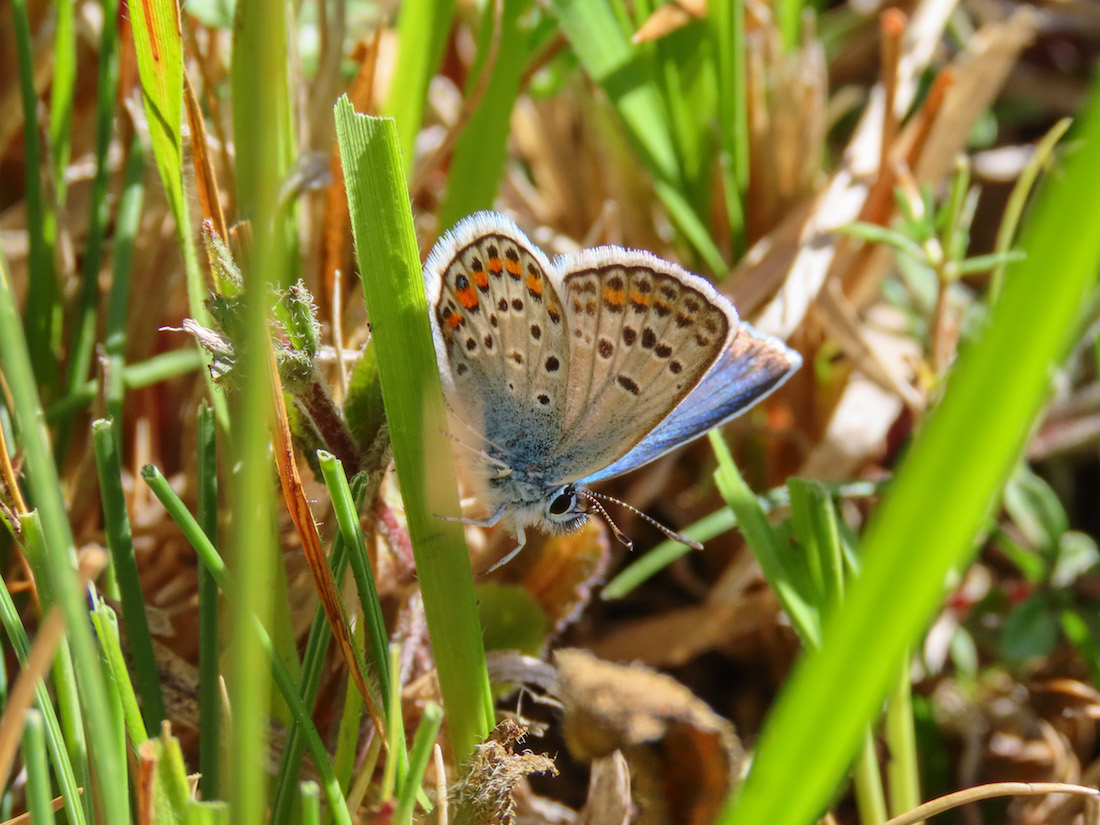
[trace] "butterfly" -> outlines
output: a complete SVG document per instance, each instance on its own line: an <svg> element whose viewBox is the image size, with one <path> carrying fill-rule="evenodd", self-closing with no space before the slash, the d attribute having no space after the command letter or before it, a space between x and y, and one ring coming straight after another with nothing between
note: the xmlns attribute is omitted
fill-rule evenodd
<svg viewBox="0 0 1100 825"><path fill-rule="evenodd" d="M499 567L525 546L528 526L553 534L575 531L596 511L605 517L620 541L631 546L609 517L588 485L634 470L735 416L782 384L801 364L800 356L777 339L758 333L740 320L732 304L705 279L648 252L608 245L548 259L510 219L488 210L468 216L438 240L423 266L431 326L446 400L452 414L476 443L455 437L475 455L488 509L487 518L462 520L488 527L504 522L520 542ZM667 534L691 546L700 546L640 514Z"/></svg>

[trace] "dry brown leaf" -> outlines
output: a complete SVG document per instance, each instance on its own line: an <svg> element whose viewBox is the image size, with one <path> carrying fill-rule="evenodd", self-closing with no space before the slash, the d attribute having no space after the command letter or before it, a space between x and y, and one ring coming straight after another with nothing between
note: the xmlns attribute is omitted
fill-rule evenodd
<svg viewBox="0 0 1100 825"><path fill-rule="evenodd" d="M704 653L726 645L739 638L755 633L762 618L774 621L779 609L773 591L761 589L740 596L736 601L722 601L661 613L618 628L589 646L597 655L606 659L637 661L651 666L674 667L682 665Z"/></svg>
<svg viewBox="0 0 1100 825"><path fill-rule="evenodd" d="M884 96L883 87L877 86L845 154L843 165L817 200L797 234L797 253L787 272L766 262L768 254L788 255L789 251L769 241L767 254L748 256L752 262L739 268L738 276L751 283L761 274L781 275L784 279L775 296L760 312L754 325L761 331L785 339L799 326L824 283L836 254L837 244L831 233L834 228L851 223L861 212L881 154ZM916 9L906 33L903 53L900 58L895 95L897 113L905 112L914 99L920 78L940 42L943 29L956 4L956 0L925 0ZM765 293L778 285L757 285ZM784 227L784 232L791 233L792 228Z"/></svg>
<svg viewBox="0 0 1100 825"><path fill-rule="evenodd" d="M731 723L715 714L686 687L670 677L638 665L622 665L600 660L585 650L560 650L554 655L559 674L557 692L564 705L563 736L573 757L591 762L621 750L629 765L639 815L634 821L646 825L673 823L677 825L708 825L713 822L740 773L744 753Z"/></svg>
<svg viewBox="0 0 1100 825"><path fill-rule="evenodd" d="M586 803L577 821L577 825L630 825L633 809L629 769L626 761L621 752L616 751L608 756L597 759L592 762L588 792Z"/></svg>
<svg viewBox="0 0 1100 825"><path fill-rule="evenodd" d="M707 8L705 0L674 0L656 8L632 37L632 42L638 44L655 40L670 34L696 20L705 17Z"/></svg>

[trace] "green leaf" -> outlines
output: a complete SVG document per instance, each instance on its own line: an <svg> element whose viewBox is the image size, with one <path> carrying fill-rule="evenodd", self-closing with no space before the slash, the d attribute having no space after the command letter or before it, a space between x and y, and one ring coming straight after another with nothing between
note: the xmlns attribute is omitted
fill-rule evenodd
<svg viewBox="0 0 1100 825"><path fill-rule="evenodd" d="M489 582L478 586L477 591L479 614L484 631L485 646L487 650L517 650L528 655L537 656L544 647L548 630L548 620L545 612L527 589L521 586Z"/></svg>
<svg viewBox="0 0 1100 825"><path fill-rule="evenodd" d="M1011 666L1019 667L1031 660L1046 656L1054 649L1060 638L1060 623L1057 611L1046 594L1035 594L1012 610L1006 618L1000 633L1000 652Z"/></svg>
<svg viewBox="0 0 1100 825"><path fill-rule="evenodd" d="M1031 544L1042 553L1051 564L1062 534L1068 529L1068 520L1057 495L1050 486L1022 462L1006 485L1004 495L1004 506L1013 521Z"/></svg>

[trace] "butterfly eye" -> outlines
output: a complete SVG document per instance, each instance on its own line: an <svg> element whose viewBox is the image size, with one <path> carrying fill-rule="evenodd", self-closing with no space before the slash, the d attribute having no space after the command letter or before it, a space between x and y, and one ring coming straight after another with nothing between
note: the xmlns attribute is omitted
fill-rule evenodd
<svg viewBox="0 0 1100 825"><path fill-rule="evenodd" d="M576 495L573 485L568 485L562 489L562 492L551 502L548 511L550 515L560 516L568 512L574 507L576 500Z"/></svg>

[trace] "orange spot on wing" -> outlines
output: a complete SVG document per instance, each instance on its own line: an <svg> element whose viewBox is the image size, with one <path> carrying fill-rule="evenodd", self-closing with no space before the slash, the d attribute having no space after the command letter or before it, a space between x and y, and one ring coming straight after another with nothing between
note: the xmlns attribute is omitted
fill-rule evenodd
<svg viewBox="0 0 1100 825"><path fill-rule="evenodd" d="M650 297L646 294L636 291L630 293L630 300L632 304L643 306L648 306L650 302Z"/></svg>
<svg viewBox="0 0 1100 825"><path fill-rule="evenodd" d="M626 297L626 292L623 290L616 290L608 288L603 291L603 300L614 306L621 306L625 303Z"/></svg>
<svg viewBox="0 0 1100 825"><path fill-rule="evenodd" d="M447 325L453 330L457 330L459 326L461 326L464 321L464 317L458 313L453 313L446 318Z"/></svg>
<svg viewBox="0 0 1100 825"><path fill-rule="evenodd" d="M482 269L474 272L474 280L477 287L484 289L488 284L488 274Z"/></svg>
<svg viewBox="0 0 1100 825"><path fill-rule="evenodd" d="M488 269L495 274L500 274L503 268L503 261L498 257L489 258L488 265Z"/></svg>
<svg viewBox="0 0 1100 825"><path fill-rule="evenodd" d="M519 262L508 259L504 264L505 267L510 274L519 276L521 269Z"/></svg>
<svg viewBox="0 0 1100 825"><path fill-rule="evenodd" d="M479 300L473 287L471 286L456 292L456 296L461 304L468 310L476 308L479 304Z"/></svg>
<svg viewBox="0 0 1100 825"><path fill-rule="evenodd" d="M536 295L542 296L543 291L543 285L541 279L534 275L528 275L526 282L527 288Z"/></svg>

